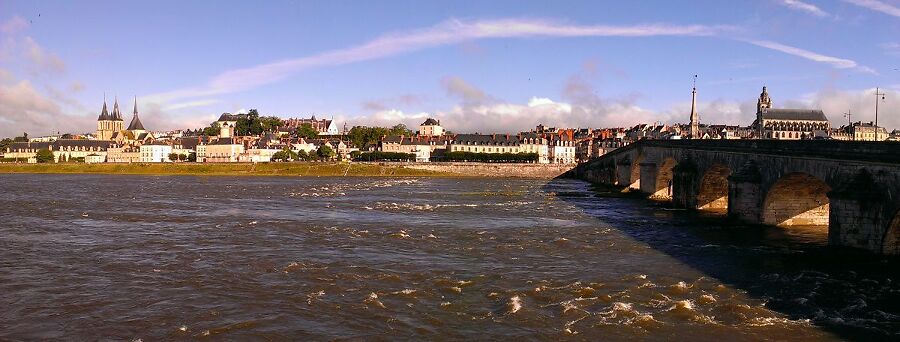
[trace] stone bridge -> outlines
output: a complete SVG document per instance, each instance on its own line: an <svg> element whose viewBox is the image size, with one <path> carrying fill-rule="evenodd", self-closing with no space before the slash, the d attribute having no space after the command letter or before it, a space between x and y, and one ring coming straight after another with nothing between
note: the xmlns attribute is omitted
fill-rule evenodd
<svg viewBox="0 0 900 342"><path fill-rule="evenodd" d="M569 175L589 181L639 190L655 200L672 201L675 205L691 209L717 211L736 219L752 223L789 227L794 226L819 226L828 230L829 245L861 248L881 254L900 255L900 143L884 142L742 140L643 140L585 163L570 171Z"/></svg>

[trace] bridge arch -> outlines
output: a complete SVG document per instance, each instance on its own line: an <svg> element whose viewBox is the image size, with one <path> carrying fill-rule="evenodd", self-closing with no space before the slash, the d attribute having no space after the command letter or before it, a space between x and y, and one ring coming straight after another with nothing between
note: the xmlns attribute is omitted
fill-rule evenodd
<svg viewBox="0 0 900 342"><path fill-rule="evenodd" d="M883 240L882 249L882 253L886 255L900 255L900 210L898 210L887 229L885 236Z"/></svg>
<svg viewBox="0 0 900 342"><path fill-rule="evenodd" d="M674 177L674 168L677 163L675 159L671 157L666 157L656 170L655 190L649 197L660 200L671 200L673 195L672 188Z"/></svg>
<svg viewBox="0 0 900 342"><path fill-rule="evenodd" d="M712 211L727 211L728 205L728 195L729 187L728 178L732 172L730 168L726 165L720 164L715 164L707 168L701 179L700 185L697 197L697 209Z"/></svg>
<svg viewBox="0 0 900 342"><path fill-rule="evenodd" d="M815 226L828 226L829 221L829 199L827 194L831 189L824 181L807 173L795 172L784 175L769 188L764 201L762 220L765 224L785 227L806 225Z"/></svg>

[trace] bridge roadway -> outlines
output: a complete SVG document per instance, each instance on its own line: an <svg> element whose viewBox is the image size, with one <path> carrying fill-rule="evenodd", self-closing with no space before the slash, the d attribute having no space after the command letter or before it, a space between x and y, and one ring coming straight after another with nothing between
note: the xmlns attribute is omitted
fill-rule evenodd
<svg viewBox="0 0 900 342"><path fill-rule="evenodd" d="M570 176L593 182L632 188L647 194L652 199L672 202L676 205L690 209L722 211L732 218L752 223L781 226L812 225L828 226L828 244L865 249L876 253L894 255L900 254L900 142L791 141L765 140L642 140L580 165L569 172Z"/></svg>

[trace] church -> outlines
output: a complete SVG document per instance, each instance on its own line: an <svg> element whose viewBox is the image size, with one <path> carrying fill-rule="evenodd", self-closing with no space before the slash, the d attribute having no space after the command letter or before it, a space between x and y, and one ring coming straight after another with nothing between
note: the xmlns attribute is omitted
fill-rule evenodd
<svg viewBox="0 0 900 342"><path fill-rule="evenodd" d="M107 104L105 98L101 112L97 120L97 130L95 136L96 140L114 141L119 145L136 143L141 144L149 141L153 139L152 134L145 129L138 115L137 102L136 97L134 101L133 116L127 130L124 126L124 121L116 97L112 113L108 111Z"/></svg>
<svg viewBox="0 0 900 342"><path fill-rule="evenodd" d="M758 100L757 107L757 117L752 126L758 139L770 139L787 140L810 139L814 136L814 131L826 131L830 129L830 123L822 110L796 109L778 109L772 108L772 100L764 86Z"/></svg>

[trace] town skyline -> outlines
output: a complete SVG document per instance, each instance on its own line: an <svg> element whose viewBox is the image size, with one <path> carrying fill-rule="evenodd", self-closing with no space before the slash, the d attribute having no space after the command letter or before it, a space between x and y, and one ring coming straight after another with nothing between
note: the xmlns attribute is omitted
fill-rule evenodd
<svg viewBox="0 0 900 342"><path fill-rule="evenodd" d="M897 6L890 2L848 0L827 2L773 1L723 5L714 3L656 4L635 15L637 5L573 3L565 8L541 3L491 5L387 3L368 21L356 20L353 25L328 25L345 6L281 3L262 10L235 3L214 8L203 4L175 4L146 8L142 5L95 2L61 5L50 11L40 4L4 2L0 56L0 136L39 135L60 132L80 133L93 130L104 92L111 102L118 95L125 109L136 95L145 125L161 130L205 127L222 113L257 108L260 113L286 118L316 115L350 125L413 126L431 116L460 132L517 132L541 123L566 127L627 127L642 123L687 123L690 107L691 77L698 73L698 110L702 124L750 125L754 118L759 87L768 86L776 107L822 109L835 127L847 123L842 113L853 112L852 121L874 121L875 87L887 94L879 109L879 123L889 130L900 127L899 43L896 39ZM239 15L267 19L266 29L249 25L246 32L210 25ZM197 30L190 38L169 40L167 48L178 48L178 54L151 47L146 38L158 34L168 37L191 27ZM172 23L202 13L195 24L162 29L157 23ZM107 24L122 32L98 35ZM73 48L70 37L91 48ZM421 15L406 19L402 7ZM833 40L812 39L825 31ZM141 13L141 19L126 19L129 12ZM86 19L81 25L71 25L73 17ZM721 13L712 21L702 14ZM874 29L879 35L859 34Z"/></svg>

